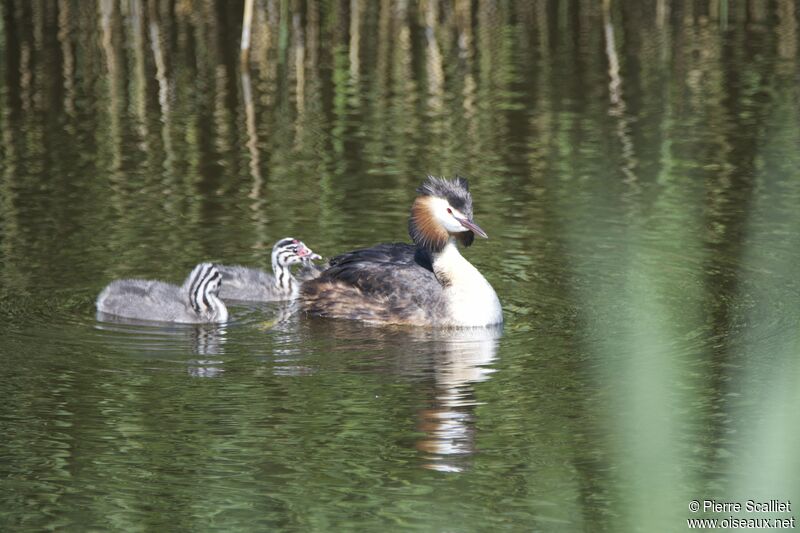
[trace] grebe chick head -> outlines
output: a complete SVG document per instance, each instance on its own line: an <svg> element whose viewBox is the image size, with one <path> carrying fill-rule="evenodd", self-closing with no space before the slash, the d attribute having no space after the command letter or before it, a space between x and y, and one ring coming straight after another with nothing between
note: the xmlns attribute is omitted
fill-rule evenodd
<svg viewBox="0 0 800 533"><path fill-rule="evenodd" d="M272 252L272 262L274 267L288 267L297 263L309 261L322 258L316 254L301 241L300 241L289 236L278 241L274 246Z"/></svg>
<svg viewBox="0 0 800 533"><path fill-rule="evenodd" d="M409 233L415 244L433 252L439 252L447 245L451 238L455 238L465 246L470 246L476 234L481 237L488 238L487 234L473 221L472 199L467 180L462 177L457 177L453 180L438 177L428 176L417 190L418 196L412 205L409 223Z"/></svg>

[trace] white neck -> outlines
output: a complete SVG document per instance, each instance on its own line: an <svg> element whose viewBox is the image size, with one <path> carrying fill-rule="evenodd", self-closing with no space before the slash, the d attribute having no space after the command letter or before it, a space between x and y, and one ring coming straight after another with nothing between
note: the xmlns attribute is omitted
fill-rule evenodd
<svg viewBox="0 0 800 533"><path fill-rule="evenodd" d="M208 294L207 298L210 304L209 312L213 317L215 322L227 322L229 314L226 305L220 300L216 294Z"/></svg>
<svg viewBox="0 0 800 533"><path fill-rule="evenodd" d="M275 279L275 285L278 290L284 293L288 293L294 295L298 292L298 288L297 283L290 269L290 267L279 264L277 258L273 258L272 266Z"/></svg>
<svg viewBox="0 0 800 533"><path fill-rule="evenodd" d="M442 323L446 325L472 327L499 324L503 322L502 309L498 298L494 290L481 273L461 255L452 237L442 251L433 255L433 269L437 278L442 285L445 297L448 305L447 316L442 317Z"/></svg>
<svg viewBox="0 0 800 533"><path fill-rule="evenodd" d="M229 316L227 308L223 301L219 299L217 295L212 293L206 293L206 299L209 305L206 305L202 298L198 298L195 302L196 306L192 306L197 314L209 318L211 322L226 322Z"/></svg>

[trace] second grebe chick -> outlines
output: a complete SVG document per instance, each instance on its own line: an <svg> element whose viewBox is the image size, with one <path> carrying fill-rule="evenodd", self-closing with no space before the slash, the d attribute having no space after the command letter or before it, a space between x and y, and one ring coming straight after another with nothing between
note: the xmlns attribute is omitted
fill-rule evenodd
<svg viewBox="0 0 800 533"><path fill-rule="evenodd" d="M451 180L429 176L417 190L418 195L412 206L408 226L414 244L383 244L343 254L330 260L330 266L317 278L303 283L301 287L301 301L304 311L313 315L360 320L369 322L441 327L476 327L500 324L503 320L501 305L495 291L479 271L460 254L457 245L470 246L476 235L486 238L486 233L472 220L472 199L466 178Z"/></svg>
<svg viewBox="0 0 800 533"><path fill-rule="evenodd" d="M179 323L220 323L228 320L228 312L226 306L218 297L222 276L216 266L210 263L201 263L194 268L181 286L153 280L127 279L113 281L100 293L96 301L97 313L143 320Z"/></svg>
<svg viewBox="0 0 800 533"><path fill-rule="evenodd" d="M223 299L247 301L277 301L290 300L298 297L299 283L292 273L291 268L294 264L305 263L321 258L301 241L288 237L277 241L273 248L271 256L273 275L262 270L237 265L229 266L219 265L223 278L223 285L219 295Z"/></svg>

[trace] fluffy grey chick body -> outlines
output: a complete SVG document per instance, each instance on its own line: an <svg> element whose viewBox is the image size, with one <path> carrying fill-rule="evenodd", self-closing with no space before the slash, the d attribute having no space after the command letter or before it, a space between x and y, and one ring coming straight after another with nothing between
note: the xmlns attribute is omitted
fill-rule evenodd
<svg viewBox="0 0 800 533"><path fill-rule="evenodd" d="M291 272L291 267L296 264L302 263L306 264L321 257L316 254L301 241L288 237L277 241L273 247L271 258L273 275L262 270L238 265L227 266L223 265L218 266L223 277L223 284L220 293L220 298L228 300L253 301L277 301L292 300L298 296L300 283Z"/></svg>
<svg viewBox="0 0 800 533"><path fill-rule="evenodd" d="M99 319L104 314L144 320L177 323L220 323L228 320L227 306L218 298L222 276L216 266L210 263L201 263L194 268L181 286L155 280L130 279L114 280L97 296L96 305Z"/></svg>

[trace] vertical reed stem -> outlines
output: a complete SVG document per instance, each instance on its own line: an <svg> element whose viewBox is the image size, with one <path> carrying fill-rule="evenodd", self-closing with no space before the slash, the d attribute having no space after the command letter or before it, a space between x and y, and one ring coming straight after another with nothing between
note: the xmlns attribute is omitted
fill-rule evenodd
<svg viewBox="0 0 800 533"><path fill-rule="evenodd" d="M245 0L242 29L240 60L243 66L247 65L249 58L251 35L251 27L253 15L254 4L254 0Z"/></svg>

